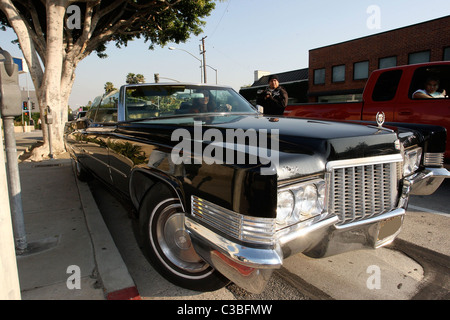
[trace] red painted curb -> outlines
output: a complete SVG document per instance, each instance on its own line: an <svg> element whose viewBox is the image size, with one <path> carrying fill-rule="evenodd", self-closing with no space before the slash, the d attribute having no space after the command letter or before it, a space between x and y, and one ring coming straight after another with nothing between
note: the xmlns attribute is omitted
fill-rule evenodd
<svg viewBox="0 0 450 320"><path fill-rule="evenodd" d="M140 294L139 293L136 287L131 287L123 289L117 291L111 292L107 294L107 300L141 300Z"/></svg>

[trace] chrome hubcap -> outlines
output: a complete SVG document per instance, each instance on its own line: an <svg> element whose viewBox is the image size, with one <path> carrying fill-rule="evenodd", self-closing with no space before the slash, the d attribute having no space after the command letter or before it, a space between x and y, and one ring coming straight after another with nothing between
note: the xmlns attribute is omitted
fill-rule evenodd
<svg viewBox="0 0 450 320"><path fill-rule="evenodd" d="M193 247L189 234L186 232L184 224L184 214L178 212L182 205L178 204L173 204L164 208L158 220L157 229L157 237L159 245L165 256L172 263L178 267L190 273L199 272L204 270L209 266L198 256Z"/></svg>

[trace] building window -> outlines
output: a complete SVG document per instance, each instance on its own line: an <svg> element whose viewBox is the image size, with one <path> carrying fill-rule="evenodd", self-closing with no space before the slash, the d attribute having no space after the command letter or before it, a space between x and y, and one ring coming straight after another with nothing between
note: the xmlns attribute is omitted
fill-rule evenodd
<svg viewBox="0 0 450 320"><path fill-rule="evenodd" d="M325 68L321 69L314 70L314 84L325 84Z"/></svg>
<svg viewBox="0 0 450 320"><path fill-rule="evenodd" d="M396 56L392 56L392 57L381 58L379 61L379 69L381 69L393 67L397 66L397 58Z"/></svg>
<svg viewBox="0 0 450 320"><path fill-rule="evenodd" d="M359 62L354 64L354 80L358 80L367 79L369 75L369 61L362 61L364 62Z"/></svg>
<svg viewBox="0 0 450 320"><path fill-rule="evenodd" d="M344 82L345 80L345 65L341 65L337 66L334 66L332 69L332 81L335 82Z"/></svg>
<svg viewBox="0 0 450 320"><path fill-rule="evenodd" d="M443 60L446 61L450 61L450 47L446 47L445 49L444 47L444 51Z"/></svg>
<svg viewBox="0 0 450 320"><path fill-rule="evenodd" d="M410 53L409 56L409 64L414 64L421 63L430 62L430 51L420 51L422 52Z"/></svg>

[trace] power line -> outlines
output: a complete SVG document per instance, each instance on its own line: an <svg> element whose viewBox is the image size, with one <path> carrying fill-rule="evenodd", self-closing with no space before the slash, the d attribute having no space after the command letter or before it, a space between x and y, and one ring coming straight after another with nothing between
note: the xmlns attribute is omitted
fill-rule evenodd
<svg viewBox="0 0 450 320"><path fill-rule="evenodd" d="M224 16L228 11L229 6L231 2L231 0L227 1L227 6L222 14L222 15L218 23L213 31L209 36L211 38L214 34L220 25Z"/></svg>

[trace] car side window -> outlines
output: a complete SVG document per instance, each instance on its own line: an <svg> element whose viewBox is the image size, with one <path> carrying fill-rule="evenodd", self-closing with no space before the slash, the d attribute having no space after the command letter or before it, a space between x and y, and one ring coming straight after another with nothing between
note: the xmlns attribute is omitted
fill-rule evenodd
<svg viewBox="0 0 450 320"><path fill-rule="evenodd" d="M420 90L426 93L434 98L443 98L449 94L450 88L450 65L436 65L432 66L428 66L419 68L415 71L411 81L408 97L413 100L413 96L416 91ZM434 86L431 88L427 88L427 83L431 81L434 82Z"/></svg>
<svg viewBox="0 0 450 320"><path fill-rule="evenodd" d="M402 70L394 70L392 71L387 71L380 75L374 88L372 97L373 101L389 101L395 98L397 90L402 74Z"/></svg>
<svg viewBox="0 0 450 320"><path fill-rule="evenodd" d="M117 122L118 103L119 97L119 91L112 93L105 97L104 97L99 106L95 115L95 122L100 123L113 123Z"/></svg>

